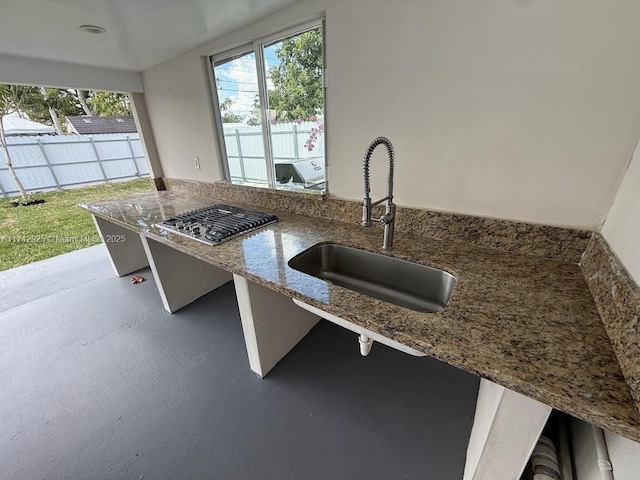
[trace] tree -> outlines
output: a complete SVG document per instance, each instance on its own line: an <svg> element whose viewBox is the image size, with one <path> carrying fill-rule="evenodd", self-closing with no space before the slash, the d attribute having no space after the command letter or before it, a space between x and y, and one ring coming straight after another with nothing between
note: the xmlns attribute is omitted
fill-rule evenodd
<svg viewBox="0 0 640 480"><path fill-rule="evenodd" d="M18 113L25 114L30 120L54 126L58 134L64 134L62 125L65 121L67 116L78 116L84 114L90 116L127 116L132 114L128 95L114 92L91 91L37 87L28 87L15 87L25 99Z"/></svg>
<svg viewBox="0 0 640 480"><path fill-rule="evenodd" d="M252 109L247 118L246 123L251 126L256 126L261 124L262 122L259 95L255 95L254 100L252 105Z"/></svg>
<svg viewBox="0 0 640 480"><path fill-rule="evenodd" d="M0 85L0 145L5 157L5 162L11 176L23 199L27 200L27 194L13 167L7 143L4 126L1 118L11 113L18 112L25 103L29 94L31 92L23 87L10 85Z"/></svg>
<svg viewBox="0 0 640 480"><path fill-rule="evenodd" d="M47 108L51 119L58 134L61 135L64 133L58 117L58 115L53 105L53 104L47 102L51 99L51 98L45 87L41 87L40 90L42 94L44 100L47 104Z"/></svg>
<svg viewBox="0 0 640 480"><path fill-rule="evenodd" d="M19 86L14 87L25 99L17 113L21 115L26 115L30 120L54 126L58 134L64 134L63 125L67 116L76 116L84 114L76 91L72 90L54 88Z"/></svg>
<svg viewBox="0 0 640 480"><path fill-rule="evenodd" d="M275 119L292 121L297 119L308 120L312 115L322 114L324 102L322 75L323 66L322 47L322 38L320 29L315 29L284 40L275 51L279 64L269 68L269 74L275 89L268 92L269 108L275 112Z"/></svg>
<svg viewBox="0 0 640 480"><path fill-rule="evenodd" d="M76 96L82 108L87 116L95 116L94 112L93 111L90 107L87 101L86 95L86 91L81 89L77 89L75 90Z"/></svg>
<svg viewBox="0 0 640 480"><path fill-rule="evenodd" d="M92 91L87 101L90 106L93 113L98 116L128 116L132 115L128 94L112 92L100 91Z"/></svg>
<svg viewBox="0 0 640 480"><path fill-rule="evenodd" d="M82 114L82 110L75 95L71 91L61 89L40 87L41 88L25 87L21 88L30 89L29 99L21 109L24 111L31 120L51 125L55 127L58 134L64 134L62 126L66 116Z"/></svg>
<svg viewBox="0 0 640 480"><path fill-rule="evenodd" d="M227 97L220 105L220 108L222 120L223 123L240 123L243 121L243 117L235 114L231 112L231 107L235 100L231 97Z"/></svg>

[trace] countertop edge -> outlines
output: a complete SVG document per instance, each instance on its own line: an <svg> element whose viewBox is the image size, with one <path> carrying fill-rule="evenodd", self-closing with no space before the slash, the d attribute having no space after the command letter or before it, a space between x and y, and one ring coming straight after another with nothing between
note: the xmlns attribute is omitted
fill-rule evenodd
<svg viewBox="0 0 640 480"><path fill-rule="evenodd" d="M574 411L557 401L557 393L543 387L536 387L527 381L523 381L512 375L508 375L504 372L492 372L485 369L481 369L471 363L461 361L455 356L449 355L443 350L416 340L401 332L391 331L391 338L417 349L437 359L466 371L483 377L561 410L635 440L640 442L640 431L614 416L601 414L595 405L590 406L586 403L582 405L581 411ZM161 242L208 263L241 276L290 297L298 299L369 329L386 336L390 336L390 332L380 328L380 324L362 319L351 312L336 308L328 309L326 304L321 303L296 291L285 287L239 267L232 262L227 263L219 261L214 261L209 257L201 255L196 251L181 243L174 242L163 236L123 222L111 216L92 210L89 205L80 205L88 212L114 223L135 233L140 233L153 240Z"/></svg>

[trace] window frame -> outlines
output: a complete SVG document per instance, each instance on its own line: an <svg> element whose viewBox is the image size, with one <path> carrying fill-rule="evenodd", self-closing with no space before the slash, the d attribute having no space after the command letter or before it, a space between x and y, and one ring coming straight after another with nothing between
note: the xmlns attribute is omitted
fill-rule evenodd
<svg viewBox="0 0 640 480"><path fill-rule="evenodd" d="M240 185L247 185L243 182L233 182L230 172L222 119L215 75L215 69L216 63L231 61L236 57L254 53L256 65L257 82L260 105L260 114L262 125L262 135L267 175L267 188L275 190L288 190L284 188L278 188L275 178L275 164L271 140L270 110L268 104L267 74L264 63L264 49L282 40L319 28L322 36L322 76L324 133L323 137L325 174L325 186L323 190L297 189L289 191L325 195L328 191L328 187L327 170L328 172L326 113L326 49L325 18L324 16L296 25L259 38L253 41L209 55L205 60L209 77L211 96L212 113L217 137L219 166L225 180ZM258 183L252 185L264 185Z"/></svg>

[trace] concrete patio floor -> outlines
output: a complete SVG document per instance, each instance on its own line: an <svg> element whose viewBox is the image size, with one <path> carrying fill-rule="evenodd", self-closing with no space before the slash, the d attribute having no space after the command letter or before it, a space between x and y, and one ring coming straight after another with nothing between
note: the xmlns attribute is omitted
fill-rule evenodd
<svg viewBox="0 0 640 480"><path fill-rule="evenodd" d="M164 311L149 269L140 272L147 280L138 286L113 276L104 247L100 245L0 273L0 479L27 479L371 479L427 478L437 480L461 480L479 382L478 378L429 358L412 357L375 343L369 357L360 357L356 335L327 322L321 322L262 380L249 370L233 285L229 283L172 315Z"/></svg>

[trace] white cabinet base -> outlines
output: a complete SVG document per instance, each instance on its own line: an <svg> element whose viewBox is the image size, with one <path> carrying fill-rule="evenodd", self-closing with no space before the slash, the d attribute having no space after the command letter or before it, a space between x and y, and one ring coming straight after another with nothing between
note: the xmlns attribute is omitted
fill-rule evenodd
<svg viewBox="0 0 640 480"><path fill-rule="evenodd" d="M307 334L320 318L298 307L286 296L250 281L238 275L233 276L248 356L251 370L261 377L265 377L270 370Z"/></svg>
<svg viewBox="0 0 640 480"><path fill-rule="evenodd" d="M159 242L147 238L141 234L140 238L159 291L164 307L168 312L172 313L228 282L232 279L232 274L228 272Z"/></svg>
<svg viewBox="0 0 640 480"><path fill-rule="evenodd" d="M107 249L112 267L116 276L121 277L146 267L149 265L139 234L118 225L114 223L92 215L95 226Z"/></svg>
<svg viewBox="0 0 640 480"><path fill-rule="evenodd" d="M463 480L511 480L520 478L551 412L552 408L542 403L498 385L485 379L481 379L474 421L467 453Z"/></svg>

